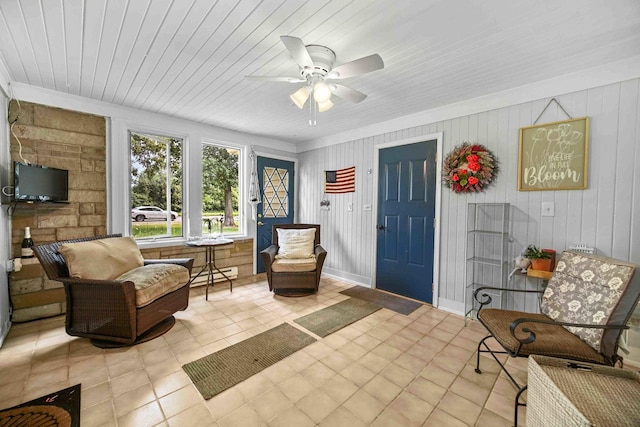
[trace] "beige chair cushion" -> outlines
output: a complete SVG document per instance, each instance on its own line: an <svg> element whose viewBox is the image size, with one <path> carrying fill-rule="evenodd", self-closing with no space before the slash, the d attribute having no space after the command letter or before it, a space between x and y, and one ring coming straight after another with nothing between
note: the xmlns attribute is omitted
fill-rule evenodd
<svg viewBox="0 0 640 427"><path fill-rule="evenodd" d="M279 248L276 257L278 259L297 259L310 258L314 256L315 228L303 229L285 229L277 228L278 238L278 244Z"/></svg>
<svg viewBox="0 0 640 427"><path fill-rule="evenodd" d="M190 280L188 269L183 266L174 264L152 264L138 267L119 276L116 280L121 281L130 281L134 283L136 290L136 307L142 307L152 302L162 296L178 289L185 285Z"/></svg>
<svg viewBox="0 0 640 427"><path fill-rule="evenodd" d="M291 259L283 258L274 260L271 266L273 272L306 272L315 271L317 266L316 259L314 255L312 255L312 258L305 258Z"/></svg>
<svg viewBox="0 0 640 427"><path fill-rule="evenodd" d="M77 278L99 280L112 280L133 269L142 266L144 262L135 240L130 237L118 237L73 243L67 243L60 246L58 251L64 258L71 278Z"/></svg>

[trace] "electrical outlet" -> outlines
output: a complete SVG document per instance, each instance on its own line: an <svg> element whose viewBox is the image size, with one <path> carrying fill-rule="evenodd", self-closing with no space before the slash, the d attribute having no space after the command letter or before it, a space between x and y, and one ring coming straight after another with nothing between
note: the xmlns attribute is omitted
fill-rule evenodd
<svg viewBox="0 0 640 427"><path fill-rule="evenodd" d="M351 202L349 203L348 203L347 207L347 211L350 212L354 211L353 210L353 203Z"/></svg>
<svg viewBox="0 0 640 427"><path fill-rule="evenodd" d="M14 270L14 263L13 259L11 259L6 261L5 269L7 273L13 272Z"/></svg>
<svg viewBox="0 0 640 427"><path fill-rule="evenodd" d="M544 217L553 217L555 212L554 206L554 202L542 202L542 211L541 215Z"/></svg>

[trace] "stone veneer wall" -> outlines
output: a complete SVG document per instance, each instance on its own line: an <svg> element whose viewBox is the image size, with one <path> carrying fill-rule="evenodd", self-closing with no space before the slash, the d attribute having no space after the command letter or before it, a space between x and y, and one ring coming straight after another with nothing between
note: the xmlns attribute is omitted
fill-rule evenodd
<svg viewBox="0 0 640 427"><path fill-rule="evenodd" d="M234 239L234 244L218 248L215 252L216 266L220 268L230 267L234 266L238 268L238 278L244 278L253 275L253 238L245 238L243 239ZM205 264L205 248L188 247L181 245L156 248L141 249L141 253L145 259L189 258L194 258L194 265L192 271L192 277L199 273ZM193 284L200 285L206 284L206 271ZM225 284L221 286L229 286Z"/></svg>
<svg viewBox="0 0 640 427"><path fill-rule="evenodd" d="M22 155L32 163L69 170L69 205L18 203L12 218L12 247L13 257L20 257L20 246L26 225L30 227L35 244L106 234L106 151L105 118L31 103L21 102L21 114L13 129L22 142ZM22 270L11 274L10 293L14 310L12 321L21 322L63 314L66 310L65 296L62 282L48 280L36 258L24 260ZM239 279L253 274L253 239L237 239L233 245L216 250L216 264L220 267L237 266ZM194 276L205 264L205 248L192 248L181 245L140 250L146 259L189 257L195 258L193 272ZM10 149L13 162L19 160L17 141L12 136ZM13 120L17 113L17 103L11 101L9 119ZM195 284L202 284L207 276L203 274Z"/></svg>
<svg viewBox="0 0 640 427"><path fill-rule="evenodd" d="M24 227L30 226L34 244L106 234L106 126L104 117L97 116L21 101L19 110L16 101L12 101L9 108L9 120L13 121L20 110L20 116L13 128L22 145L22 156L31 163L69 170L69 204L18 203L12 216L12 257L20 257ZM24 259L22 271L12 273L10 283L10 293L14 311L12 320L18 322L65 313L65 298L62 283L48 280L37 259ZM12 161L20 161L18 141L11 135L10 150Z"/></svg>

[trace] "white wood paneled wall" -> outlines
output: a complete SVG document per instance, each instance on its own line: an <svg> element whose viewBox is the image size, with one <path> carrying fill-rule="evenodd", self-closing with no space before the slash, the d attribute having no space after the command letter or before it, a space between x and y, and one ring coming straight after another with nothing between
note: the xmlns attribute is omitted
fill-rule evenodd
<svg viewBox="0 0 640 427"><path fill-rule="evenodd" d="M455 194L445 189L442 194L439 296L444 300L462 304L464 300L466 206L468 202L507 202L511 204L511 253L514 257L528 244L555 249L559 252L578 241L596 247L597 253L640 264L640 207L640 144L640 78L558 96L557 101L574 117L590 116L588 186L587 190L517 192L519 127L531 125L549 102L549 98L410 128L300 153L300 195L298 205L299 221L322 224L322 243L328 252L326 271L364 284L371 284L374 273L375 212L362 210L365 204L372 205L376 195L372 176L375 145L443 131L445 155L455 146L465 141L483 144L493 151L499 160L500 172L494 185L481 194ZM334 170L356 165L356 193L326 196L332 202L330 211L320 211L320 202L323 197L324 170ZM553 103L537 123L563 120L567 116ZM555 203L555 217L541 217L542 201ZM348 203L353 203L353 212L347 212Z"/></svg>

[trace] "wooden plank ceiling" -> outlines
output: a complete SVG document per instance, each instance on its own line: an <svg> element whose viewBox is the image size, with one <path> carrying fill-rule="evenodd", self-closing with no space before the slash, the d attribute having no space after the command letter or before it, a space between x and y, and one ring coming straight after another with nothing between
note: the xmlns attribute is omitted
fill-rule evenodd
<svg viewBox="0 0 640 427"><path fill-rule="evenodd" d="M311 140L468 99L589 68L640 54L640 3L636 0L548 0L526 1L500 0L309 0L0 0L0 56L12 81L153 112L179 117L225 128L297 143ZM356 104L334 98L335 108L318 115L318 126L308 127L309 109L299 110L287 97L302 84L247 81L244 75L298 76L298 68L280 39L281 34L299 37L307 44L321 44L336 51L336 65L378 52L385 62L385 69L340 81L368 95L364 102Z"/></svg>

